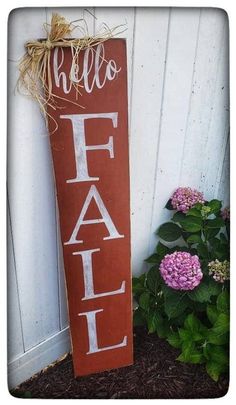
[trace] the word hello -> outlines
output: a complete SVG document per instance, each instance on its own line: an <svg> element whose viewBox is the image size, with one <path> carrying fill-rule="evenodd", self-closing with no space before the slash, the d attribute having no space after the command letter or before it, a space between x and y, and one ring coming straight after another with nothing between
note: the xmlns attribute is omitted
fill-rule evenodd
<svg viewBox="0 0 236 405"><path fill-rule="evenodd" d="M92 47L85 49L83 61L81 68L73 59L71 66L70 73L70 80L68 80L68 76L62 69L64 61L64 49L56 47L54 51L53 64L53 68L55 84L58 88L62 88L64 93L66 94L70 93L74 83L83 87L87 93L91 93L95 87L102 89L105 85L107 81L113 81L121 70L113 59L107 60L106 61L104 45L100 44L96 47ZM105 69L101 68L105 65Z"/></svg>

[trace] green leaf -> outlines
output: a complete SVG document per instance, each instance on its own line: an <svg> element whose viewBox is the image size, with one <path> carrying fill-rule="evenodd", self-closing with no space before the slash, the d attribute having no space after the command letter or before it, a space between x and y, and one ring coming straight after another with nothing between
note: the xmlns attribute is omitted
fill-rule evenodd
<svg viewBox="0 0 236 405"><path fill-rule="evenodd" d="M206 230L206 238L207 240L211 240L213 238L219 233L220 229L221 228L209 228L207 229Z"/></svg>
<svg viewBox="0 0 236 405"><path fill-rule="evenodd" d="M197 342L203 340L204 338L201 333L197 332L193 332L187 329L180 328L179 331L179 335L182 341L193 342Z"/></svg>
<svg viewBox="0 0 236 405"><path fill-rule="evenodd" d="M203 303L211 302L211 297L214 296L218 295L220 292L222 287L217 283L213 280L211 279L207 282L202 281L200 285L193 290L189 292L188 293L189 298L193 300L198 302Z"/></svg>
<svg viewBox="0 0 236 405"><path fill-rule="evenodd" d="M204 340L205 337L200 333L198 332L196 332L192 334L192 339L194 342L198 342Z"/></svg>
<svg viewBox="0 0 236 405"><path fill-rule="evenodd" d="M159 262L159 258L157 254L153 253L155 254L153 254L146 259L145 258L145 262L150 263L157 263Z"/></svg>
<svg viewBox="0 0 236 405"><path fill-rule="evenodd" d="M140 275L138 279L139 279L140 283L142 283L142 284L145 288L146 282L146 273L144 273Z"/></svg>
<svg viewBox="0 0 236 405"><path fill-rule="evenodd" d="M217 218L213 219L210 219L206 221L207 228L211 229L212 228L220 228L224 226L225 224L222 218Z"/></svg>
<svg viewBox="0 0 236 405"><path fill-rule="evenodd" d="M198 332L200 330L200 326L201 324L198 318L192 313L186 317L186 318L184 322L184 327L192 332Z"/></svg>
<svg viewBox="0 0 236 405"><path fill-rule="evenodd" d="M207 341L212 344L217 345L224 345L228 344L229 340L229 333L227 332L228 333L219 334L210 329L208 332L207 337Z"/></svg>
<svg viewBox="0 0 236 405"><path fill-rule="evenodd" d="M148 292L143 292L140 297L139 299L139 303L140 307L146 311L148 311L149 307L150 299L150 293Z"/></svg>
<svg viewBox="0 0 236 405"><path fill-rule="evenodd" d="M164 319L162 323L158 323L157 326L156 330L157 334L159 337L160 338L166 338L170 330L170 326L169 325L166 321Z"/></svg>
<svg viewBox="0 0 236 405"><path fill-rule="evenodd" d="M220 233L220 239L222 243L228 245L229 242L224 233Z"/></svg>
<svg viewBox="0 0 236 405"><path fill-rule="evenodd" d="M197 202L199 203L193 204L195 205L191 208L195 208L200 211L201 211L202 208L204 204Z"/></svg>
<svg viewBox="0 0 236 405"><path fill-rule="evenodd" d="M158 308L153 312L148 314L147 318L148 328L149 333L157 332L158 336L161 338L166 338L167 336L170 332L170 327L168 321L165 319L163 317L159 311L158 313Z"/></svg>
<svg viewBox="0 0 236 405"><path fill-rule="evenodd" d="M201 364L205 362L205 360L203 354L199 352L195 351L195 352L190 353L189 358L189 362L193 364Z"/></svg>
<svg viewBox="0 0 236 405"><path fill-rule="evenodd" d="M216 363L217 362L212 361L208 361L206 364L206 370L210 377L216 382L217 382L221 374L222 373L226 371L226 367L224 365Z"/></svg>
<svg viewBox="0 0 236 405"><path fill-rule="evenodd" d="M170 210L174 210L173 205L172 207L171 199L169 199L166 204L165 207L166 209Z"/></svg>
<svg viewBox="0 0 236 405"><path fill-rule="evenodd" d="M179 226L170 222L167 222L160 226L160 227L158 230L158 236L162 239L169 242L174 241L180 238L182 234L181 229Z"/></svg>
<svg viewBox="0 0 236 405"><path fill-rule="evenodd" d="M198 255L201 256L199 257L204 259L208 258L208 250L206 245L202 242L198 244L197 249Z"/></svg>
<svg viewBox="0 0 236 405"><path fill-rule="evenodd" d="M221 242L218 238L214 237L215 238L211 238L209 242L212 248L215 250L220 246Z"/></svg>
<svg viewBox="0 0 236 405"><path fill-rule="evenodd" d="M186 218L186 215L183 213L178 211L173 215L172 220L174 222L182 223L180 222Z"/></svg>
<svg viewBox="0 0 236 405"><path fill-rule="evenodd" d="M189 342L185 341L182 345L182 353L178 356L176 360L183 362L186 362L196 364L202 363L205 361L202 353L196 349L195 345L193 342Z"/></svg>
<svg viewBox="0 0 236 405"><path fill-rule="evenodd" d="M186 216L181 222L181 225L185 231L190 232L197 232L201 230L202 226L202 219L197 217L192 216L188 215L190 216Z"/></svg>
<svg viewBox="0 0 236 405"><path fill-rule="evenodd" d="M132 280L132 290L134 295L139 295L143 292L145 291L145 287L144 286L140 280L139 278L135 278L135 276Z"/></svg>
<svg viewBox="0 0 236 405"><path fill-rule="evenodd" d="M222 313L220 313L212 329L212 331L216 334L221 335L228 332L229 330L229 315Z"/></svg>
<svg viewBox="0 0 236 405"><path fill-rule="evenodd" d="M219 244L217 248L214 253L215 253L215 257L219 259L220 260L225 260L229 259L229 249L228 245L223 244Z"/></svg>
<svg viewBox="0 0 236 405"><path fill-rule="evenodd" d="M163 260L161 259L168 253L170 249L166 246L160 242L159 242L156 247L156 252L159 258L159 260Z"/></svg>
<svg viewBox="0 0 236 405"><path fill-rule="evenodd" d="M226 230L228 238L229 240L230 238L230 221L228 220L225 221Z"/></svg>
<svg viewBox="0 0 236 405"><path fill-rule="evenodd" d="M178 332L179 332L179 336L182 342L183 341L192 342L192 335L191 331L183 328L180 328Z"/></svg>
<svg viewBox="0 0 236 405"><path fill-rule="evenodd" d="M210 356L208 348L211 346L209 343L206 343L202 346L203 350L203 354L206 360L210 360Z"/></svg>
<svg viewBox="0 0 236 405"><path fill-rule="evenodd" d="M198 209L194 207L190 209L189 209L186 214L187 216L192 215L190 216L195 216L201 218L201 211Z"/></svg>
<svg viewBox="0 0 236 405"><path fill-rule="evenodd" d="M168 334L167 340L170 345L176 348L181 348L181 342L178 332L172 332Z"/></svg>
<svg viewBox="0 0 236 405"><path fill-rule="evenodd" d="M216 296L220 294L222 287L221 285L212 279L211 278L208 282L208 286L209 294L212 296Z"/></svg>
<svg viewBox="0 0 236 405"><path fill-rule="evenodd" d="M189 357L190 353L194 351L196 349L195 344L191 339L184 339L181 345L182 352L178 358L176 360L185 362L189 362Z"/></svg>
<svg viewBox="0 0 236 405"><path fill-rule="evenodd" d="M149 333L153 333L155 332L157 328L158 318L158 314L155 312L153 312L149 314L147 318L148 331Z"/></svg>
<svg viewBox="0 0 236 405"><path fill-rule="evenodd" d="M144 311L139 307L134 311L133 320L133 322L134 326L138 326L145 325L146 322L145 317Z"/></svg>
<svg viewBox="0 0 236 405"><path fill-rule="evenodd" d="M186 317L186 314L184 313L179 316L171 320L171 324L175 326L179 326L178 327L182 326Z"/></svg>
<svg viewBox="0 0 236 405"><path fill-rule="evenodd" d="M224 346L208 345L208 353L211 360L219 364L226 365L230 364L229 363L229 356L228 351Z"/></svg>
<svg viewBox="0 0 236 405"><path fill-rule="evenodd" d="M225 290L221 292L217 298L217 307L218 311L223 313L228 314L229 312L229 305L230 301L229 294L227 290Z"/></svg>
<svg viewBox="0 0 236 405"><path fill-rule="evenodd" d="M207 308L207 316L212 325L215 323L219 315L219 314L215 305L208 305Z"/></svg>
<svg viewBox="0 0 236 405"><path fill-rule="evenodd" d="M198 234L193 234L187 238L187 243L191 244L202 243L202 240L200 235Z"/></svg>
<svg viewBox="0 0 236 405"><path fill-rule="evenodd" d="M188 362L188 355L186 359L186 354L185 353L181 353L176 359L177 361L184 362Z"/></svg>
<svg viewBox="0 0 236 405"><path fill-rule="evenodd" d="M211 295L209 291L208 285L206 283L202 282L200 285L193 290L188 293L189 298L195 301L202 303L206 302L210 302L210 299Z"/></svg>
<svg viewBox="0 0 236 405"><path fill-rule="evenodd" d="M155 294L157 293L157 287L160 280L160 274L157 267L153 267L148 271L147 276L147 281L146 281L148 289L151 291Z"/></svg>
<svg viewBox="0 0 236 405"><path fill-rule="evenodd" d="M216 199L212 199L214 200L209 201L207 206L211 208L211 214L216 213L221 210L222 206L222 202Z"/></svg>
<svg viewBox="0 0 236 405"><path fill-rule="evenodd" d="M165 297L164 310L169 319L175 318L179 316L184 313L185 310L188 306L188 299L186 295L182 295L182 296L175 294L171 295L169 295Z"/></svg>

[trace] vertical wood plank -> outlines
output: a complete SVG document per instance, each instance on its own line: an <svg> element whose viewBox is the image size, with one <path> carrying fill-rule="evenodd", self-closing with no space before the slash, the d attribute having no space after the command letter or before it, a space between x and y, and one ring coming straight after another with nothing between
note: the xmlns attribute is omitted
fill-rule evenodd
<svg viewBox="0 0 236 405"><path fill-rule="evenodd" d="M134 60L132 98L130 150L131 206L131 227L132 269L134 274L138 274L145 268L143 262L148 254L148 244L150 233L150 227L152 214L153 192L155 178L156 162L156 157L158 145L158 133L160 122L160 113L162 100L163 84L166 50L169 15L169 10L165 8L159 9L138 9L136 15L136 25L134 47Z"/></svg>
<svg viewBox="0 0 236 405"><path fill-rule="evenodd" d="M152 217L151 234L149 248L151 253L156 243L155 232L157 228L163 221L167 220L169 214L163 209L171 194L178 185L182 159L182 154L185 137L185 130L187 123L190 96L192 84L193 72L198 34L200 9L180 9L176 8L171 11L165 75L163 101L161 108L160 138L157 159L156 177L154 186L155 190Z"/></svg>
<svg viewBox="0 0 236 405"><path fill-rule="evenodd" d="M228 135L227 143L225 151L224 159L219 184L217 195L215 197L222 201L224 207L229 207L230 205L230 191L229 193L230 185L230 140Z"/></svg>
<svg viewBox="0 0 236 405"><path fill-rule="evenodd" d="M225 130L228 121L227 80L227 48L226 39L227 35L226 22L226 15L218 9L203 9L201 13L200 25L198 43L191 96L190 106L185 143L183 151L183 163L180 178L180 183L195 187L203 191L207 198L212 198L214 193L215 181L215 174L222 149L222 141L224 144Z"/></svg>
<svg viewBox="0 0 236 405"><path fill-rule="evenodd" d="M214 100L211 109L212 113L210 119L204 158L201 167L202 173L204 174L203 191L207 198L212 198L218 194L218 190L221 185L219 181L222 175L225 176L224 171L226 168L224 164L225 159L229 160L229 156L226 151L227 147L229 128L229 56L228 43L229 39L228 24L226 16L222 13L222 24L224 24L224 28L221 42L219 45L220 51L214 96ZM224 196L224 199L229 200L229 189L224 191L228 194Z"/></svg>
<svg viewBox="0 0 236 405"><path fill-rule="evenodd" d="M46 21L45 9L43 8L23 8L13 9L9 16L8 29L8 60L17 62L22 57L25 52L24 44L28 41L32 40L36 40L39 38L45 37L45 31L43 25Z"/></svg>
<svg viewBox="0 0 236 405"><path fill-rule="evenodd" d="M13 94L18 74L16 63L9 62L9 89L8 96L9 104L8 127L8 170L9 202L10 206L17 275L25 350L29 349L59 330L58 282L57 269L57 255L54 186L52 172L52 165L47 132L44 121L35 102L18 94Z"/></svg>
<svg viewBox="0 0 236 405"><path fill-rule="evenodd" d="M64 263L63 256L62 243L60 230L59 221L59 217L58 204L56 201L56 206L57 228L57 239L58 259L58 263L59 291L59 300L60 322L60 328L61 330L68 326L68 318L67 297L66 287L65 276Z"/></svg>
<svg viewBox="0 0 236 405"><path fill-rule="evenodd" d="M7 303L8 307L7 311L8 317L8 332L8 361L10 362L20 355L24 353L24 347L22 330L21 317L19 302L18 289L17 285L15 264L14 257L14 252L12 240L12 235L10 219L9 208L8 206L7 215L7 247L8 251L7 260L8 264L7 269Z"/></svg>
<svg viewBox="0 0 236 405"><path fill-rule="evenodd" d="M52 8L46 8L47 23L50 24L52 13L58 13L63 16L69 21L75 21L74 25L84 26L88 31L89 36L94 34L95 17L94 16L94 9L90 7L86 8L76 7L54 7ZM65 281L64 265L62 249L59 222L58 210L57 201L56 202L56 214L57 222L56 220L57 236L57 250L58 272L58 276L59 312L60 328L61 330L68 325L68 316L67 301ZM73 32L73 37L82 37L83 35L79 28L75 28ZM74 20L85 19L86 21L86 25L79 21Z"/></svg>

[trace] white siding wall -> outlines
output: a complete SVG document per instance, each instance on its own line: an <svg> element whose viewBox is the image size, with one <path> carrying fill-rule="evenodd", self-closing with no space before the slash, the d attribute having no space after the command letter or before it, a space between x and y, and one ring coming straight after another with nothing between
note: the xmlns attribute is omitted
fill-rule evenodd
<svg viewBox="0 0 236 405"><path fill-rule="evenodd" d="M132 272L137 275L146 268L142 261L152 252L156 242L155 230L169 215L163 208L173 190L180 185L193 186L204 192L206 198L219 198L229 205L229 107L228 84L228 18L222 11L213 9L177 9L161 8L89 9L55 9L71 20L85 17L91 35L105 22L111 27L126 23L128 30L120 36L127 37L128 56L129 117L131 190L132 260ZM17 63L24 50L24 42L30 39L41 38L45 36L42 26L45 21L50 22L52 9L19 9L12 14L9 21L9 66L8 189L8 215L9 219L8 246L9 257L8 274L9 385L12 387L29 377L70 349L63 267L57 216L50 150L44 122L37 105L29 99L14 93L17 76Z"/></svg>

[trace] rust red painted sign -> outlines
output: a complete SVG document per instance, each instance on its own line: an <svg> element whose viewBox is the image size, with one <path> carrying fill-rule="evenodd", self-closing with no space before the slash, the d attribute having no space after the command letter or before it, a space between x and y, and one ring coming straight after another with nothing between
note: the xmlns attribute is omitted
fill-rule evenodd
<svg viewBox="0 0 236 405"><path fill-rule="evenodd" d="M58 127L50 136L54 167L66 279L74 369L76 376L83 375L132 364L133 360L132 337L130 248L130 212L128 142L126 42L121 39L112 39L80 53L78 63L72 63L71 48L55 48L51 56L52 91L57 97L57 110L48 106L49 120L49 128L54 129L56 120ZM70 74L82 94L79 96L69 79Z"/></svg>

